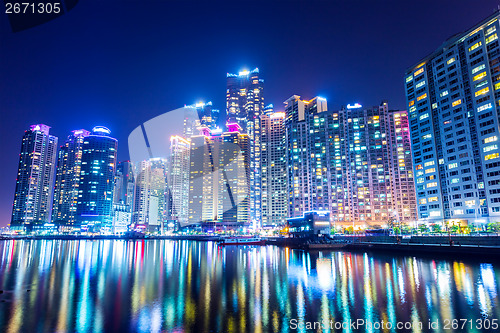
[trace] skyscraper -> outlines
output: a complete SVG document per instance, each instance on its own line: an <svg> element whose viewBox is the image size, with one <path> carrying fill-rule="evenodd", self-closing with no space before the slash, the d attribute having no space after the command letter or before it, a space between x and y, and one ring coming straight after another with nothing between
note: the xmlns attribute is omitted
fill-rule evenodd
<svg viewBox="0 0 500 333"><path fill-rule="evenodd" d="M49 134L50 127L44 124L30 125L30 129L26 131L23 137L19 159L17 178L11 223L11 228L21 230L25 228L29 230L43 227L44 223L51 223L51 214L53 195L54 177L55 173L58 138Z"/></svg>
<svg viewBox="0 0 500 333"><path fill-rule="evenodd" d="M261 148L262 199L262 226L277 226L285 224L288 214L288 208L286 156L285 129L284 124L285 116L285 112L277 112L273 111L273 106L269 105L264 109L264 113L261 117L261 127L262 131Z"/></svg>
<svg viewBox="0 0 500 333"><path fill-rule="evenodd" d="M362 226L387 225L393 220L409 223L413 222L415 217L415 201L412 183L413 179L408 132L404 111L389 111L386 102L377 107L363 109L358 103L338 111L328 111L326 100L318 97L310 101L302 101L299 96L293 96L285 102L286 118L285 122L287 146L289 213L290 217L301 216L303 212L314 210L330 211L333 222L340 226Z"/></svg>
<svg viewBox="0 0 500 333"><path fill-rule="evenodd" d="M325 136L326 132L316 130L317 140L314 135L310 135L310 121L314 121L314 114L327 111L327 102L325 98L317 97L309 101L301 100L300 96L294 95L285 102L285 110L286 116L285 121L287 156L287 166L289 207L288 216L293 217L302 216L303 212L328 207L328 195L322 195L323 190L328 191L329 189L322 183L327 181L327 170L320 165L327 167L326 159L325 148L329 141ZM312 172L316 175L316 171L319 173L318 178L314 177L314 182L320 181L319 188L313 189L321 195L313 197L311 192L313 191ZM320 151L317 162L316 157L310 154L311 146ZM311 138L318 143L318 148L311 142ZM326 125L322 121L321 125Z"/></svg>
<svg viewBox="0 0 500 333"><path fill-rule="evenodd" d="M133 166L130 161L123 161L118 163L116 170L113 197L113 233L121 233L126 232L128 227L131 223L135 182Z"/></svg>
<svg viewBox="0 0 500 333"><path fill-rule="evenodd" d="M250 214L253 223L260 224L262 216L261 199L261 148L261 138L260 117L264 108L263 85L263 81L260 77L259 68L249 71L243 71L236 74L227 74L226 108L227 116L227 121L231 123L238 123L243 130L249 135L250 143L250 186L251 190L250 207Z"/></svg>
<svg viewBox="0 0 500 333"><path fill-rule="evenodd" d="M167 208L166 193L167 195L167 161L162 158L152 158L137 164L135 173L136 179L132 217L132 225L135 230L141 231L156 232L160 231L163 224L166 220Z"/></svg>
<svg viewBox="0 0 500 333"><path fill-rule="evenodd" d="M106 231L111 231L113 216L113 202L114 180L116 169L117 148L118 144L117 139L110 137L111 131L105 127L97 126L93 128L92 133L84 138L83 145L78 192L77 213L77 222L82 230L91 232Z"/></svg>
<svg viewBox="0 0 500 333"><path fill-rule="evenodd" d="M78 191L82 158L83 144L84 140L91 132L81 129L72 132L63 145L59 148L57 167L52 217L53 222L59 226L70 231L75 224L76 220L77 203L78 199Z"/></svg>
<svg viewBox="0 0 500 333"><path fill-rule="evenodd" d="M236 228L248 226L250 221L249 199L250 193L249 183L250 179L249 142L247 134L241 133L241 127L236 123L228 123L228 131L212 130L200 127L202 134L191 137L189 192L189 203L188 224L197 224L201 222L204 227L216 227Z"/></svg>
<svg viewBox="0 0 500 333"><path fill-rule="evenodd" d="M498 149L500 105L500 52L498 36L500 14L497 12L465 32L453 36L432 53L407 70L404 80L409 113L415 174L419 221L423 223L475 224L481 226L488 222L500 221L500 153Z"/></svg>
<svg viewBox="0 0 500 333"><path fill-rule="evenodd" d="M133 165L130 161L123 161L119 162L116 170L114 190L114 203L124 204L130 208L130 212L133 202L134 183L135 184Z"/></svg>
<svg viewBox="0 0 500 333"><path fill-rule="evenodd" d="M175 220L183 225L185 225L188 221L189 197L189 177L190 153L191 143L189 139L185 139L179 136L172 136L170 139L170 146L171 150L170 159L170 164L168 176L168 185L171 198L170 219Z"/></svg>

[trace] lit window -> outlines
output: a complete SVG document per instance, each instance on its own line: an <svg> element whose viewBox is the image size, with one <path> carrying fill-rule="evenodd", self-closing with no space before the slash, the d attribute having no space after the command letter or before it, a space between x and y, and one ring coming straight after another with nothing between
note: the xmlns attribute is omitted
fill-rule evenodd
<svg viewBox="0 0 500 333"><path fill-rule="evenodd" d="M458 178L453 178L452 180L451 178L451 183L454 184L459 182L461 180Z"/></svg>
<svg viewBox="0 0 500 333"><path fill-rule="evenodd" d="M433 183L428 183L427 186L427 188L436 187L437 186L437 182L431 182Z"/></svg>
<svg viewBox="0 0 500 333"><path fill-rule="evenodd" d="M486 36L496 31L496 26L491 26L493 27L488 28L486 32L485 33Z"/></svg>
<svg viewBox="0 0 500 333"><path fill-rule="evenodd" d="M438 107L437 103L433 103L432 106L433 109L436 109Z"/></svg>
<svg viewBox="0 0 500 333"><path fill-rule="evenodd" d="M453 57L451 58L447 61L447 63L448 65L454 62L455 60L455 58Z"/></svg>
<svg viewBox="0 0 500 333"><path fill-rule="evenodd" d="M426 167L430 166L435 165L434 161L429 161L431 162L427 162L423 165Z"/></svg>
<svg viewBox="0 0 500 333"><path fill-rule="evenodd" d="M461 209L458 209L454 210L454 215L463 215L464 211Z"/></svg>
<svg viewBox="0 0 500 333"><path fill-rule="evenodd" d="M422 205L427 203L427 200L424 198L419 200L419 204L421 204Z"/></svg>
<svg viewBox="0 0 500 333"><path fill-rule="evenodd" d="M486 38L486 44L487 44L497 39L498 39L498 37L496 33Z"/></svg>
<svg viewBox="0 0 500 333"><path fill-rule="evenodd" d="M428 214L432 217L439 217L441 216L441 212L439 211L433 211Z"/></svg>
<svg viewBox="0 0 500 333"><path fill-rule="evenodd" d="M466 206L474 206L475 204L475 200L466 200L465 203Z"/></svg>
<svg viewBox="0 0 500 333"><path fill-rule="evenodd" d="M440 92L440 97L444 97L444 96L448 95L448 90L445 91L441 93Z"/></svg>
<svg viewBox="0 0 500 333"><path fill-rule="evenodd" d="M483 64L481 65L476 67L472 70L472 74L474 74L480 71L481 70L485 69L485 64Z"/></svg>
<svg viewBox="0 0 500 333"><path fill-rule="evenodd" d="M438 201L438 197L429 197L428 200L428 202L437 202Z"/></svg>
<svg viewBox="0 0 500 333"><path fill-rule="evenodd" d="M415 77L420 74L423 73L424 69L425 68L421 68L414 73L414 77Z"/></svg>
<svg viewBox="0 0 500 333"><path fill-rule="evenodd" d="M480 90L475 93L475 97L477 97L481 95L486 94L488 91L489 93L489 87L487 87L485 88Z"/></svg>
<svg viewBox="0 0 500 333"><path fill-rule="evenodd" d="M477 81L485 77L486 77L486 72L481 72L481 73L476 75L476 76L473 77L473 81Z"/></svg>
<svg viewBox="0 0 500 333"><path fill-rule="evenodd" d="M414 104L414 100L413 100L409 102L409 107L413 106Z"/></svg>
<svg viewBox="0 0 500 333"><path fill-rule="evenodd" d="M479 112L492 108L492 104L491 103L487 103L489 104L486 104L477 108L478 113Z"/></svg>
<svg viewBox="0 0 500 333"><path fill-rule="evenodd" d="M429 115L430 114L426 113L422 115L418 118L421 120L425 119L429 117Z"/></svg>
<svg viewBox="0 0 500 333"><path fill-rule="evenodd" d="M497 145L495 143L494 145L490 145L483 148L483 152L487 152L498 149Z"/></svg>
<svg viewBox="0 0 500 333"><path fill-rule="evenodd" d="M498 140L497 136L492 136L490 137L489 137L485 139L484 138L484 143L488 143L497 141Z"/></svg>
<svg viewBox="0 0 500 333"><path fill-rule="evenodd" d="M418 97L417 96L417 101L419 101L427 97L427 95L425 92L424 94Z"/></svg>
<svg viewBox="0 0 500 333"><path fill-rule="evenodd" d="M421 86L425 85L426 81L425 83L425 80L420 82L416 85L416 88L420 88Z"/></svg>
<svg viewBox="0 0 500 333"><path fill-rule="evenodd" d="M452 169L458 167L458 163L452 163L448 165L448 169Z"/></svg>
<svg viewBox="0 0 500 333"><path fill-rule="evenodd" d="M407 83L413 80L413 76L410 76L406 78L406 81Z"/></svg>
<svg viewBox="0 0 500 333"><path fill-rule="evenodd" d="M408 110L411 112L412 112L416 111L416 107L414 106L413 106Z"/></svg>
<svg viewBox="0 0 500 333"><path fill-rule="evenodd" d="M480 41L476 43L470 47L469 47L468 51L469 49L469 53L470 52L474 50L482 45L482 42Z"/></svg>
<svg viewBox="0 0 500 333"><path fill-rule="evenodd" d="M428 168L430 169L426 169L425 172L426 174L430 173L435 172L435 168Z"/></svg>
<svg viewBox="0 0 500 333"><path fill-rule="evenodd" d="M459 99L457 100L452 103L452 107L454 107L461 104L462 103L461 99Z"/></svg>
<svg viewBox="0 0 500 333"><path fill-rule="evenodd" d="M499 157L500 155L499 153L492 153L494 154L490 154L485 156L485 160L489 160L494 159Z"/></svg>

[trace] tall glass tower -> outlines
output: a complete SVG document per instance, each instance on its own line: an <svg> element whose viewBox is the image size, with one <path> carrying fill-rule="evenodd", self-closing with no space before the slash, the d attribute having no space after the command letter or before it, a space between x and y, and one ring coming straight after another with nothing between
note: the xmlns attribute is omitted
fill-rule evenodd
<svg viewBox="0 0 500 333"><path fill-rule="evenodd" d="M113 200L114 180L116 168L117 150L118 143L117 139L110 137L111 131L105 127L97 126L93 128L91 134L84 138L81 162L81 168L78 191L77 214L77 221L82 231L97 232L110 232L113 219Z"/></svg>
<svg viewBox="0 0 500 333"><path fill-rule="evenodd" d="M81 129L72 131L72 133L60 148L58 154L58 159L52 215L53 222L64 229L71 229L74 225L76 221L76 215L78 196L78 187L79 187L83 145L84 140L91 132Z"/></svg>
<svg viewBox="0 0 500 333"><path fill-rule="evenodd" d="M47 223L51 223L51 214L58 138L49 134L50 127L43 124L32 125L25 133L23 137L19 159L17 178L11 223L11 228L21 230L25 229L30 230L41 228Z"/></svg>
<svg viewBox="0 0 500 333"><path fill-rule="evenodd" d="M248 134L250 141L250 214L253 226L260 225L262 217L261 159L261 134L260 118L264 108L263 85L264 81L260 77L259 68L249 71L243 71L236 74L227 73L226 110L228 123L236 123Z"/></svg>

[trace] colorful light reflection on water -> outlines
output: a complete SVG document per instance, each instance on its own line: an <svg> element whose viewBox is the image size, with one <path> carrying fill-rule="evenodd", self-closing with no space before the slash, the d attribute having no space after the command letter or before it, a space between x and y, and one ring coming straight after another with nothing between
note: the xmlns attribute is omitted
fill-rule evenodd
<svg viewBox="0 0 500 333"><path fill-rule="evenodd" d="M430 320L500 318L499 289L500 270L497 264L421 258L340 252L321 252L311 253L274 247L219 247L214 243L159 240L133 241L103 240L97 241L20 240L0 242L0 332L89 332L114 331L155 332L213 331L218 332L285 332L290 330L290 319L301 323L327 320L344 321L362 319L373 322L426 322Z"/></svg>

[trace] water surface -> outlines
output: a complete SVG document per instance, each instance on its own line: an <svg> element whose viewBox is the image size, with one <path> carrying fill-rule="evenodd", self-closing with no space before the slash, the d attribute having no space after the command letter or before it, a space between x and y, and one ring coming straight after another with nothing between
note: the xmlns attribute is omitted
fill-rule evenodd
<svg viewBox="0 0 500 333"><path fill-rule="evenodd" d="M314 322L322 322L324 326L313 331L342 332L333 325L361 319L371 323L412 324L414 332L481 332L475 320L500 319L499 287L500 271L498 264L473 260L433 259L408 256L339 252L307 252L271 246L261 247L221 247L211 242L156 240L126 241L118 240L78 241L56 240L13 240L0 242L0 328L1 332L99 332L103 331L142 332L276 332L303 331ZM472 328L462 329L444 329L445 321L454 319L472 320ZM352 332L397 332L396 327L384 330L364 325ZM429 329L429 322L438 322L438 330Z"/></svg>

